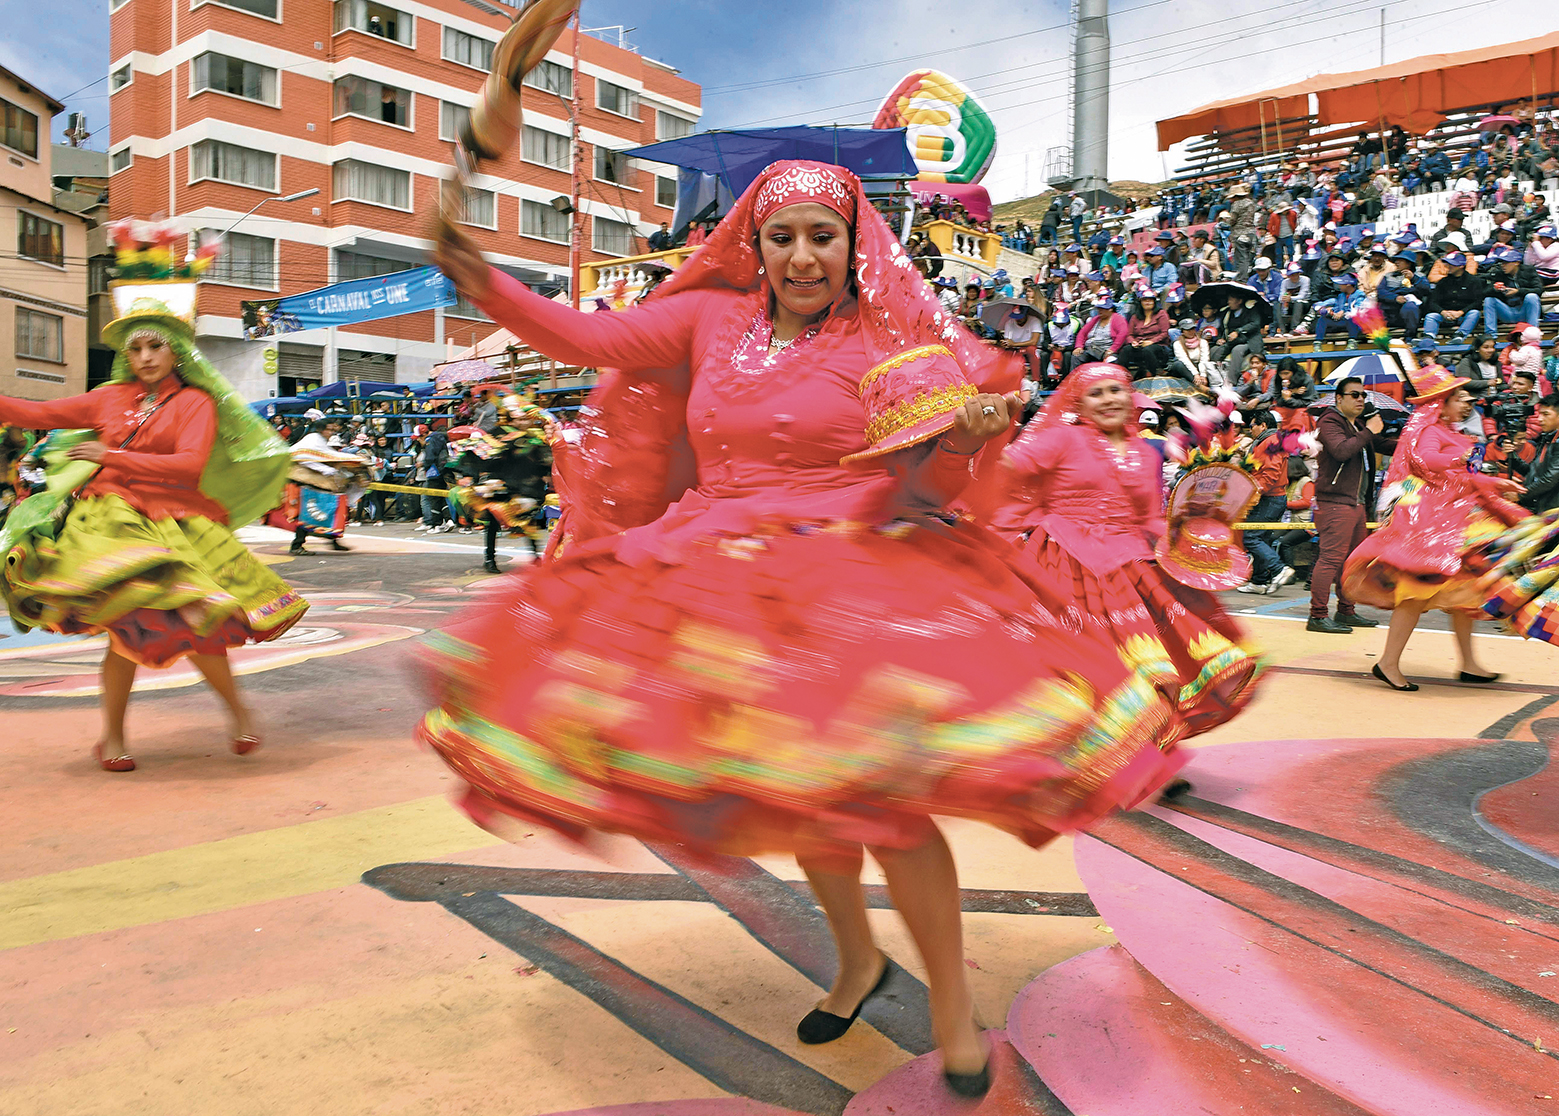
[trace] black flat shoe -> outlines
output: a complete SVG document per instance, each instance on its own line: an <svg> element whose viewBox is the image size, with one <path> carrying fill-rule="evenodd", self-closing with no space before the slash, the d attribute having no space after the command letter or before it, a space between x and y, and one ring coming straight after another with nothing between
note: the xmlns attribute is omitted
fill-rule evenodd
<svg viewBox="0 0 1559 1116"><path fill-rule="evenodd" d="M1190 793L1194 789L1189 780L1182 778L1175 778L1163 787L1159 795L1160 801L1172 801L1180 798Z"/></svg>
<svg viewBox="0 0 1559 1116"><path fill-rule="evenodd" d="M1496 673L1489 675L1480 675L1471 673L1463 670L1460 674L1460 681L1464 683L1481 684L1487 684L1495 682L1502 678L1504 674Z"/></svg>
<svg viewBox="0 0 1559 1116"><path fill-rule="evenodd" d="M976 1098L985 1096L989 1091L991 1084L989 1060L986 1064L975 1074L957 1074L943 1070L944 1080L949 1090L961 1097Z"/></svg>
<svg viewBox="0 0 1559 1116"><path fill-rule="evenodd" d="M797 1026L797 1037L803 1044L818 1045L834 1041L843 1036L860 1014L865 1004L882 989L887 982L892 968L891 962L884 956L883 972L877 981L848 1018L817 1009L810 1011Z"/></svg>
<svg viewBox="0 0 1559 1116"><path fill-rule="evenodd" d="M1371 618L1361 616L1355 613L1348 614L1338 614L1336 618L1338 622L1352 628L1376 628L1380 626L1380 622Z"/></svg>
<svg viewBox="0 0 1559 1116"><path fill-rule="evenodd" d="M1401 692L1415 692L1419 690L1419 686L1410 682L1403 685L1399 685L1393 682L1388 678L1378 664L1372 667L1372 675L1377 679L1385 683L1394 690Z"/></svg>

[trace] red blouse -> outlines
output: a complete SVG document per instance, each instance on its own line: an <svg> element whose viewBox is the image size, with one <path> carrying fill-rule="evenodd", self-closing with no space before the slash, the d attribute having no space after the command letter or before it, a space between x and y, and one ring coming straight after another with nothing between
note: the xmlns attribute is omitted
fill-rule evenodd
<svg viewBox="0 0 1559 1116"><path fill-rule="evenodd" d="M215 441L217 426L216 405L207 393L181 384L176 377L167 382L178 386L136 432L127 449L118 449L136 428L146 392L138 382L107 385L86 394L43 403L0 396L0 423L34 429L92 428L109 448L101 467L82 492L83 496L118 495L144 515L153 519L201 516L225 525L226 511L200 491L199 482Z"/></svg>

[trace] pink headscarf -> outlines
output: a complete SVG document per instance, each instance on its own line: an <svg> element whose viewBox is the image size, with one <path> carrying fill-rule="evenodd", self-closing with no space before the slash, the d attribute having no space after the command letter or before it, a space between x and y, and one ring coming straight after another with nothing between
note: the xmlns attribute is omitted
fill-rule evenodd
<svg viewBox="0 0 1559 1116"><path fill-rule="evenodd" d="M1082 398L1092 387L1104 382L1118 381L1130 392L1132 380L1131 374L1119 365L1107 362L1092 362L1075 367L1024 431L1024 436L1037 435L1052 427L1083 422L1081 407ZM1128 436L1135 436L1140 429L1134 412L1127 420L1125 431Z"/></svg>
<svg viewBox="0 0 1559 1116"><path fill-rule="evenodd" d="M981 344L957 319L947 313L910 259L898 239L864 193L858 178L843 167L796 159L772 163L754 181L699 250L650 296L658 299L681 291L722 287L744 291L770 290L758 247L758 232L765 220L787 206L810 202L829 207L854 226L852 270L862 332L873 364L907 350L934 343L950 348L969 379L986 391L1012 391L1018 383L1017 366L1011 355Z"/></svg>

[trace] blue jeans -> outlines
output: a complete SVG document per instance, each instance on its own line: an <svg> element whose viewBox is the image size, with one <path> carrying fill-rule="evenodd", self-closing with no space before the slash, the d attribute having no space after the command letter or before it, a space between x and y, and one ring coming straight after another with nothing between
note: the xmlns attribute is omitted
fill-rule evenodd
<svg viewBox="0 0 1559 1116"><path fill-rule="evenodd" d="M1358 327L1348 318L1338 319L1333 319L1324 312L1317 313L1315 338L1317 345L1324 341L1329 331L1343 329L1348 332L1350 339L1357 340L1360 335Z"/></svg>
<svg viewBox="0 0 1559 1116"><path fill-rule="evenodd" d="M1417 336L1420 319L1421 307L1418 303L1400 302L1390 308L1390 312L1385 314L1389 323L1393 324L1400 323L1408 340L1412 340ZM1397 323L1390 323L1394 316Z"/></svg>
<svg viewBox="0 0 1559 1116"><path fill-rule="evenodd" d="M1295 237L1291 236L1277 238L1273 247L1273 254L1275 258L1275 266L1282 269L1294 254Z"/></svg>
<svg viewBox="0 0 1559 1116"><path fill-rule="evenodd" d="M1459 336L1464 339L1470 336L1477 328L1480 318L1481 310L1471 309L1466 311L1456 324ZM1438 339L1439 331L1445 320L1441 312L1432 312L1424 318L1424 332L1431 339Z"/></svg>
<svg viewBox="0 0 1559 1116"><path fill-rule="evenodd" d="M1279 532L1264 531L1245 531L1244 536L1245 548L1252 559L1253 567L1251 581L1256 584L1267 584L1280 572L1284 565L1274 544ZM1251 522L1279 522L1287 509L1286 495L1262 495L1246 518Z"/></svg>
<svg viewBox="0 0 1559 1116"><path fill-rule="evenodd" d="M1540 297L1536 294L1529 294L1524 297L1522 306L1518 309L1509 306L1495 296L1485 298L1483 315L1486 329L1493 331L1499 325L1523 321L1534 326L1539 324L1541 315L1541 306Z"/></svg>
<svg viewBox="0 0 1559 1116"><path fill-rule="evenodd" d="M1073 233L1072 243L1081 243L1081 231L1083 220L1082 216L1070 217Z"/></svg>

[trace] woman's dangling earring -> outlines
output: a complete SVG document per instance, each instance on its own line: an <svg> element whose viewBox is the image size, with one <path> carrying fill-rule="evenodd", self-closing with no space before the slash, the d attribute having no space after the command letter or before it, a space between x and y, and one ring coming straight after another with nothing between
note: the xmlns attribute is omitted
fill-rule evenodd
<svg viewBox="0 0 1559 1116"><path fill-rule="evenodd" d="M764 266L760 265L757 274L761 277L766 274L766 270Z"/></svg>

